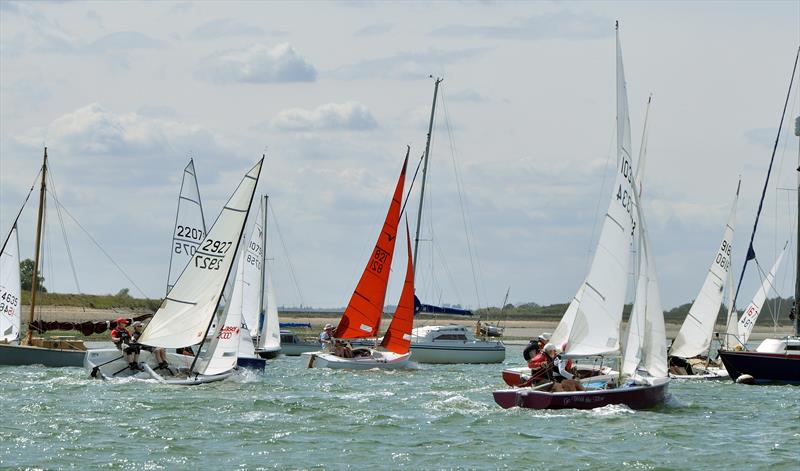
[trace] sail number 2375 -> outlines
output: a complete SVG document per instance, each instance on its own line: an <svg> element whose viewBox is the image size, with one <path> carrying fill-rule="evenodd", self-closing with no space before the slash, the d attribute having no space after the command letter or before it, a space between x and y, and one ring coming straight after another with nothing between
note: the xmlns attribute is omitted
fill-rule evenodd
<svg viewBox="0 0 800 471"><path fill-rule="evenodd" d="M198 268L212 270L220 270L221 261L225 258L221 256L227 253L232 246L232 242L218 241L207 239L203 244L194 257L195 265Z"/></svg>

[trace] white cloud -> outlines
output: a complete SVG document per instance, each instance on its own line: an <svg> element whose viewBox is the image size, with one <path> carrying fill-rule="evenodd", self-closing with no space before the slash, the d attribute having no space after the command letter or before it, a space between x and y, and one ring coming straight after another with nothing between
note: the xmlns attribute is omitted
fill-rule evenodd
<svg viewBox="0 0 800 471"><path fill-rule="evenodd" d="M200 39L200 40L239 36L256 36L279 35L286 34L282 31L271 31L263 28L240 20L229 18L211 20L203 24L191 31L188 36L191 39Z"/></svg>
<svg viewBox="0 0 800 471"><path fill-rule="evenodd" d="M374 23L366 26L360 29L355 32L355 36L372 36L384 34L392 30L393 26L392 24L384 22Z"/></svg>
<svg viewBox="0 0 800 471"><path fill-rule="evenodd" d="M289 109L279 112L271 122L272 127L280 130L289 131L341 130L355 130L359 131L377 128L377 123L369 110L365 105L353 101L345 103L328 103L311 110L296 108Z"/></svg>
<svg viewBox="0 0 800 471"><path fill-rule="evenodd" d="M565 10L519 19L515 19L507 24L497 25L452 25L439 28L432 32L433 36L474 37L498 39L536 40L557 38L576 39L594 39L608 36L611 30L612 20L608 18L589 13L577 14Z"/></svg>
<svg viewBox="0 0 800 471"><path fill-rule="evenodd" d="M345 79L364 79L375 78L409 80L419 79L427 77L434 71L439 71L446 65L467 60L478 56L484 53L486 49L471 49L446 51L434 49L424 52L403 52L387 57L365 60L339 68L332 73L335 77Z"/></svg>
<svg viewBox="0 0 800 471"><path fill-rule="evenodd" d="M316 80L317 72L313 65L299 54L295 50L289 43L283 43L271 48L263 44L255 44L243 50L232 50L216 53L209 57L202 63L197 72L198 77L217 83L229 83L233 82L252 83L299 82L312 82Z"/></svg>

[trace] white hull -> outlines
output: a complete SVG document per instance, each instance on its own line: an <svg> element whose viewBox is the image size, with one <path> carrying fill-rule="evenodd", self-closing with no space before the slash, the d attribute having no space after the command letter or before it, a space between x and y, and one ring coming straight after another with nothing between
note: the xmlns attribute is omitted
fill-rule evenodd
<svg viewBox="0 0 800 471"><path fill-rule="evenodd" d="M705 371L692 375L682 375L669 373L669 378L684 380L727 380L731 377L725 368L709 367Z"/></svg>
<svg viewBox="0 0 800 471"><path fill-rule="evenodd" d="M304 353L309 352L314 352L319 351L321 345L317 342L307 342L309 343L304 343L282 344L280 353L287 356L299 356Z"/></svg>
<svg viewBox="0 0 800 471"><path fill-rule="evenodd" d="M84 367L90 372L91 376L103 379L121 378L152 379L164 384L183 385L195 385L223 380L232 374L233 370L216 375L206 375L190 374L189 370L194 359L193 356L182 355L174 353L167 353L167 361L170 365L170 369L157 369L157 363L152 353L142 350L139 357L139 363L142 370L132 370L125 360L122 352L116 349L97 349L86 352Z"/></svg>
<svg viewBox="0 0 800 471"><path fill-rule="evenodd" d="M419 363L440 364L486 363L502 363L505 359L506 350L505 345L500 342L476 341L470 342L455 341L417 342L411 342L411 351L414 361Z"/></svg>
<svg viewBox="0 0 800 471"><path fill-rule="evenodd" d="M364 370L377 368L382 369L395 369L406 368L409 366L411 354L409 353L400 355L395 353L371 349L367 349L371 355L367 356L354 358L345 358L339 357L329 352L322 352L322 351L302 353L302 357L306 359L306 363L309 368L354 369L357 370Z"/></svg>

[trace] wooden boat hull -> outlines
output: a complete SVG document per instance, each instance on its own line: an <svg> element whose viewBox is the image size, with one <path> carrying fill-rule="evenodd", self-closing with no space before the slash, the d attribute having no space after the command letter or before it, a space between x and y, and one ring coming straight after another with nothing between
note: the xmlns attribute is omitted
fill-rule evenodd
<svg viewBox="0 0 800 471"><path fill-rule="evenodd" d="M752 376L755 383L760 384L776 383L781 384L800 384L800 355L791 355L783 353L770 353L750 351L720 351L720 356L732 380L736 381L740 376L746 374Z"/></svg>
<svg viewBox="0 0 800 471"><path fill-rule="evenodd" d="M505 360L506 349L504 344L500 342L453 342L441 341L434 343L420 343L412 342L410 349L415 362L430 364L478 364L501 363Z"/></svg>
<svg viewBox="0 0 800 471"><path fill-rule="evenodd" d="M173 353L167 353L167 361L170 366L170 370L157 369L157 363L151 352L141 351L139 359L141 370L132 370L118 349L97 349L86 352L84 365L91 377L100 379L131 378L146 380L155 380L161 383L176 385L195 385L219 381L225 379L233 374L233 370L215 375L207 375L187 374L195 357Z"/></svg>
<svg viewBox="0 0 800 471"><path fill-rule="evenodd" d="M79 367L83 366L85 357L87 352L84 350L74 350L47 348L33 346L29 346L5 344L0 344L0 365L16 366L29 365L41 365L49 367Z"/></svg>
<svg viewBox="0 0 800 471"><path fill-rule="evenodd" d="M669 382L669 378L660 378L653 381L653 384L628 386L612 389L554 393L529 389L510 389L493 392L495 403L506 409L516 407L536 409L592 409L616 404L625 405L633 409L648 409L663 403L666 397Z"/></svg>
<svg viewBox="0 0 800 471"><path fill-rule="evenodd" d="M306 360L307 367L312 368L323 368L340 369L363 370L378 368L379 369L399 369L409 367L411 353L401 355L390 352L369 349L371 355L367 357L349 358L345 358L339 357L329 352L308 352L301 354Z"/></svg>

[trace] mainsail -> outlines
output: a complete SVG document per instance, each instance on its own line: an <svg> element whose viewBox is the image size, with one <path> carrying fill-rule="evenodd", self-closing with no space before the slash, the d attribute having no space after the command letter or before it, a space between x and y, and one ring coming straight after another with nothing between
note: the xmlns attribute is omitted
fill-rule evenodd
<svg viewBox="0 0 800 471"><path fill-rule="evenodd" d="M191 158L184 170L181 187L172 241L168 280L167 285L167 294L171 290L177 279L194 255L197 249L206 236L206 228L193 160Z"/></svg>
<svg viewBox="0 0 800 471"><path fill-rule="evenodd" d="M738 340L742 345L746 344L765 301L769 290L773 287L775 275L780 265L789 242L787 242L772 268L765 278L762 284L751 302L744 311L738 323Z"/></svg>
<svg viewBox="0 0 800 471"><path fill-rule="evenodd" d="M258 344L259 349L275 349L280 347L280 327L275 294L272 282L272 276L270 271L268 261L264 265L266 272L265 274L266 284L264 296L266 306L264 308L265 314Z"/></svg>
<svg viewBox="0 0 800 471"><path fill-rule="evenodd" d="M214 225L198 247L192 260L187 266L141 336L140 342L146 345L168 348L178 348L200 343L204 338L214 315L227 280L236 254L263 163L263 157L244 177L235 191L223 208Z"/></svg>
<svg viewBox="0 0 800 471"><path fill-rule="evenodd" d="M263 251L262 244L263 228L262 224L264 209L262 204L257 215L254 219L254 224L250 237L244 241L246 245L240 257L241 270L237 270L237 277L234 283L234 290L230 301L232 308L241 311L242 323L248 330L252 337L257 335L259 325L261 286L263 263Z"/></svg>
<svg viewBox="0 0 800 471"><path fill-rule="evenodd" d="M411 333L413 328L414 308L414 273L410 240L410 232L406 223L408 257L406 274L403 289L396 309L391 322L385 334L381 345L386 349L398 354L405 354L410 351L411 337Z"/></svg>
<svg viewBox="0 0 800 471"><path fill-rule="evenodd" d="M337 338L347 339L373 337L377 335L384 304L386 292L399 222L408 155L406 155L402 168L383 227L376 243L375 247L334 335Z"/></svg>
<svg viewBox="0 0 800 471"><path fill-rule="evenodd" d="M685 358L689 358L702 354L707 354L710 346L716 321L722 301L725 286L729 277L736 210L739 193L739 186L736 193L722 239L701 289L694 301L684 322L671 347L670 355Z"/></svg>
<svg viewBox="0 0 800 471"><path fill-rule="evenodd" d="M619 351L619 328L622 318L627 283L630 247L636 225L636 210L632 183L635 175L631 154L631 136L626 89L619 36L617 30L617 158L616 175L612 190L610 205L603 221L598 243L588 275L551 338L551 342L557 344L567 343L567 352L572 356L608 354Z"/></svg>
<svg viewBox="0 0 800 471"><path fill-rule="evenodd" d="M19 252L17 226L15 222L0 252L0 341L11 342L19 339L21 319L21 293Z"/></svg>

